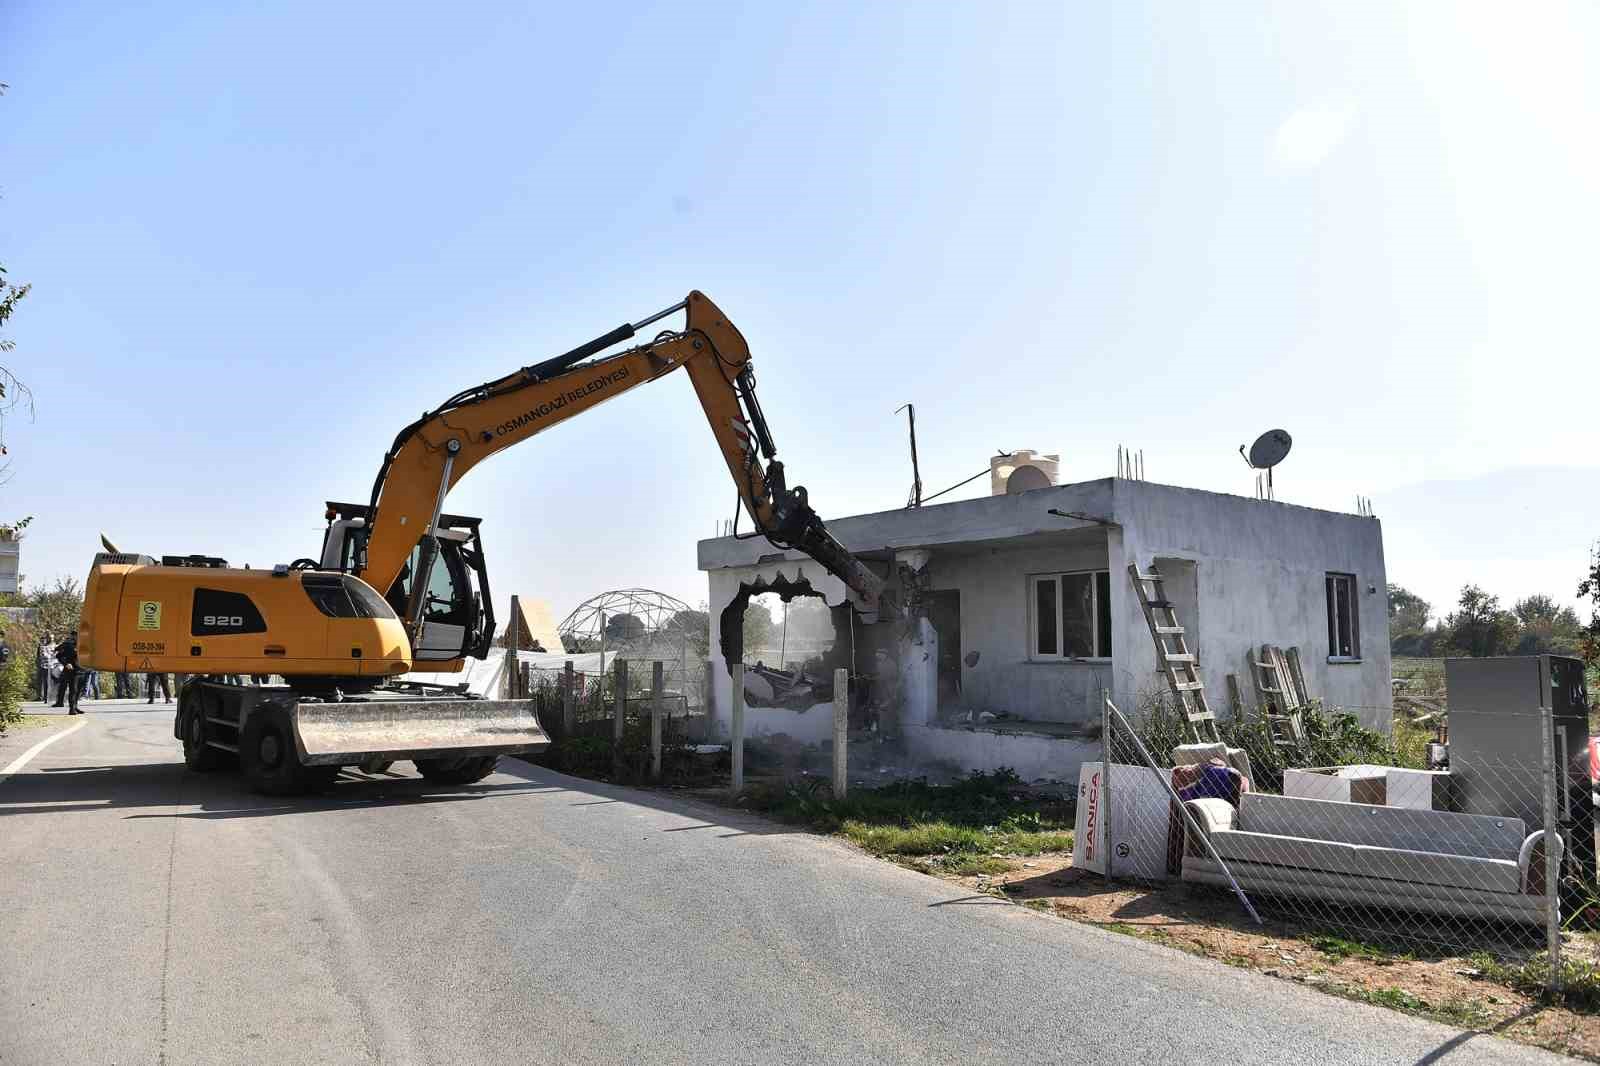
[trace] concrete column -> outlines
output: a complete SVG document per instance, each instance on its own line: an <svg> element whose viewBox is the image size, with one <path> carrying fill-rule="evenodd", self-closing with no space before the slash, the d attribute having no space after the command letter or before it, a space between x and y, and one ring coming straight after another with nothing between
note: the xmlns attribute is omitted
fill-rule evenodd
<svg viewBox="0 0 1600 1066"><path fill-rule="evenodd" d="M732 665L730 721L731 786L734 793L744 788L744 715L745 711L744 688L745 664L740 663Z"/></svg>
<svg viewBox="0 0 1600 1066"><path fill-rule="evenodd" d="M833 731L833 793L836 798L843 798L847 791L847 754L849 695L848 689L849 671L839 667L834 672Z"/></svg>
<svg viewBox="0 0 1600 1066"><path fill-rule="evenodd" d="M930 620L924 616L911 620L911 632L899 648L899 665L901 700L900 724L925 725L937 718L938 669L939 649L937 633Z"/></svg>
<svg viewBox="0 0 1600 1066"><path fill-rule="evenodd" d="M709 742L716 740L716 710L715 691L716 683L715 664L713 660L705 660L702 682L702 709L703 715L700 739Z"/></svg>
<svg viewBox="0 0 1600 1066"><path fill-rule="evenodd" d="M651 779L659 781L662 774L662 754L664 702L664 688L663 683L664 663L658 660L653 663L652 674L652 694L650 742L651 752Z"/></svg>
<svg viewBox="0 0 1600 1066"><path fill-rule="evenodd" d="M573 661L569 659L564 663L563 688L563 741L569 740L573 736L575 729L577 695Z"/></svg>

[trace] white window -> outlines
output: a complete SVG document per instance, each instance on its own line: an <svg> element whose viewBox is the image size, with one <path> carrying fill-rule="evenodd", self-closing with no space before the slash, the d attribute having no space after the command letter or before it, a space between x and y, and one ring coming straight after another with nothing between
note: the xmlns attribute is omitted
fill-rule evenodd
<svg viewBox="0 0 1600 1066"><path fill-rule="evenodd" d="M1356 605L1356 576L1351 574L1327 573L1326 578L1326 590L1328 633L1328 656L1333 659L1356 659L1360 658L1359 627Z"/></svg>
<svg viewBox="0 0 1600 1066"><path fill-rule="evenodd" d="M1029 657L1035 659L1109 659L1112 652L1109 572L1105 570L1033 575L1028 578L1031 639Z"/></svg>

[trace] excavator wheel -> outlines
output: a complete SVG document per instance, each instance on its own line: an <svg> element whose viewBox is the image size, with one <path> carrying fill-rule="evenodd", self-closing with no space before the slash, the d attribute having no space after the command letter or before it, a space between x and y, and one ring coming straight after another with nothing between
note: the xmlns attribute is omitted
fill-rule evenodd
<svg viewBox="0 0 1600 1066"><path fill-rule="evenodd" d="M290 716L283 707L268 705L256 710L247 720L241 734L240 759L245 777L255 791L268 795L291 795L326 789L332 785L340 770L338 766L305 766L299 760Z"/></svg>
<svg viewBox="0 0 1600 1066"><path fill-rule="evenodd" d="M197 691L189 690L182 695L180 705L180 716L184 761L187 768L199 772L209 772L220 768L224 765L225 753L220 749L207 745L206 740L208 727L201 698Z"/></svg>
<svg viewBox="0 0 1600 1066"><path fill-rule="evenodd" d="M498 756L471 757L413 760L418 772L428 781L439 784L460 785L478 782L493 772L498 762Z"/></svg>

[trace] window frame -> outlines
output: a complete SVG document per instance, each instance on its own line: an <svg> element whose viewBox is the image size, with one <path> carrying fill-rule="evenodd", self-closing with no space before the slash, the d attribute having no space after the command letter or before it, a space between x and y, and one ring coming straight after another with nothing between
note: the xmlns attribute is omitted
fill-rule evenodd
<svg viewBox="0 0 1600 1066"><path fill-rule="evenodd" d="M1110 630L1109 602L1102 606L1100 597L1103 574L1109 601L1110 568L1089 568L1027 574L1025 583L1027 606L1027 661L1053 663L1112 663L1115 649ZM1062 578L1088 575L1090 582L1090 618L1095 654L1084 656L1067 654L1060 650L1054 653L1039 652L1039 624L1038 589L1041 582L1054 583L1055 617L1055 644L1058 649L1064 648L1066 631L1066 597L1062 588ZM1102 613L1106 613L1107 627L1103 642L1109 646L1103 649L1100 628Z"/></svg>
<svg viewBox="0 0 1600 1066"><path fill-rule="evenodd" d="M1327 571L1325 575L1325 599L1328 645L1327 661L1331 663L1353 663L1362 661L1361 640L1358 595L1359 584L1357 575L1347 572ZM1337 587L1341 585L1347 589L1346 606L1348 611L1349 649L1347 654L1340 650Z"/></svg>

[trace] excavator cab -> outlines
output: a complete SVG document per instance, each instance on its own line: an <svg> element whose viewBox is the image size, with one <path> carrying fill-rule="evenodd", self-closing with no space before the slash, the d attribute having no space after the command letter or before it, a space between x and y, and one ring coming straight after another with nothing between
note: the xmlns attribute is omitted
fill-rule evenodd
<svg viewBox="0 0 1600 1066"><path fill-rule="evenodd" d="M484 555L481 546L480 518L441 514L433 532L439 550L429 569L428 585L420 601L422 618L413 643L413 659L420 664L457 661L467 657L486 658L496 629ZM321 568L360 575L366 568L369 506L329 501ZM413 594L413 575L418 572L423 546L420 540L384 597L409 628L415 620L408 617Z"/></svg>

